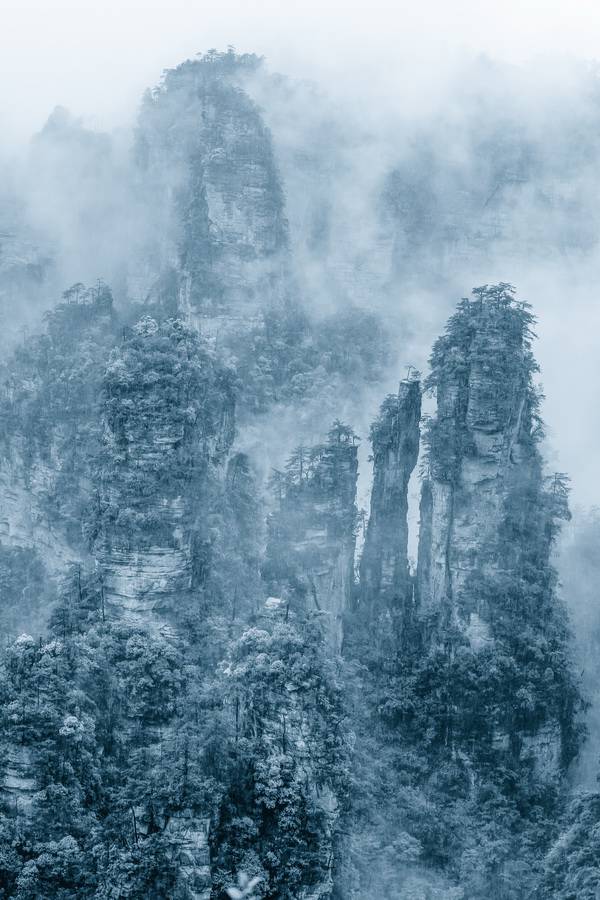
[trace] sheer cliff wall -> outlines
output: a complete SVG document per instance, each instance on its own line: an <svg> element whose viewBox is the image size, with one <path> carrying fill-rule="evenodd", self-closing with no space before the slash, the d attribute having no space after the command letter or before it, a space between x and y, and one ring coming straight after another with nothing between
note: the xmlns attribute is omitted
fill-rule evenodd
<svg viewBox="0 0 600 900"><path fill-rule="evenodd" d="M408 485L419 456L421 407L421 390L418 380L401 381L397 395L391 395L384 401L378 418L371 428L371 441L373 449L373 483L371 499L371 511L360 565L361 599L368 604L380 603L387 606L400 606L409 592L408 538Z"/></svg>

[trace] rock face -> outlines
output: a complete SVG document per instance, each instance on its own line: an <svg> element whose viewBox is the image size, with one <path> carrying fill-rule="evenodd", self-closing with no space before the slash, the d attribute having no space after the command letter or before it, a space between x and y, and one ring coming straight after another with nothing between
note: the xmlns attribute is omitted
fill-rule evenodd
<svg viewBox="0 0 600 900"><path fill-rule="evenodd" d="M7 199L0 194L0 354L4 354L18 340L21 329L31 324L31 319L47 305L47 298L52 292L55 274L50 256L41 249L28 233L18 216L9 214L10 207L17 204L14 198Z"/></svg>
<svg viewBox="0 0 600 900"><path fill-rule="evenodd" d="M103 357L112 338L112 298L102 285L87 293L80 284L80 295L61 305L48 316L46 333L33 339L15 353L4 375L0 400L2 415L2 441L0 445L0 602L2 606L1 624L6 627L6 639L17 638L18 646L36 645L33 636L43 633L56 598L56 588L72 563L87 558L82 526L83 511L90 499L90 461L99 435L96 424L98 359ZM29 816L33 796L38 789L34 779L36 747L10 743L4 749L6 763L0 783L0 794L11 814Z"/></svg>
<svg viewBox="0 0 600 900"><path fill-rule="evenodd" d="M105 446L96 553L104 578L106 605L121 620L146 626L153 619L157 626L176 615L176 600L192 590L195 538L202 530L202 500L210 467L223 459L233 440L234 401L225 374L201 348L197 338L173 319L160 325L148 316L136 325L121 350L114 355L106 375Z"/></svg>
<svg viewBox="0 0 600 900"><path fill-rule="evenodd" d="M0 509L0 542L3 547L34 548L47 565L49 574L55 576L64 571L69 562L78 555L69 544L65 536L52 520L48 510L43 501L51 489L56 476L54 468L38 460L30 469L24 464L21 443L17 440L12 442L5 455L0 461L0 491L2 498Z"/></svg>
<svg viewBox="0 0 600 900"><path fill-rule="evenodd" d="M558 722L548 722L533 734L522 734L521 754L525 757L529 754L533 760L534 770L544 780L549 780L560 771L561 763L561 731Z"/></svg>
<svg viewBox="0 0 600 900"><path fill-rule="evenodd" d="M45 663L49 662L51 667L59 665L55 651L59 642L43 642L41 638L37 640L30 635L23 633L9 645L6 652L10 655L10 664L5 671L9 673L5 685L4 703L5 713L0 728L0 822L6 817L25 822L34 818L36 797L44 785L40 782L40 757L50 730L44 727L53 716L55 711L47 669L42 673ZM19 704L15 702L11 690L17 682L22 692ZM45 719L40 728L40 717L35 714L43 708ZM13 727L7 728L8 720Z"/></svg>
<svg viewBox="0 0 600 900"><path fill-rule="evenodd" d="M29 747L22 745L9 745L4 747L3 776L0 785L0 798L12 817L17 818L21 816L30 817L34 794L39 788L33 775L34 767L33 753Z"/></svg>
<svg viewBox="0 0 600 900"><path fill-rule="evenodd" d="M255 57L230 54L212 54L168 72L161 87L146 98L140 119L137 146L142 188L157 233L149 235L138 265L129 275L130 293L140 299L169 295L180 313L209 335L216 335L221 328L253 319L262 306L280 302L283 297L288 244L283 195L273 155L270 135L255 104L239 85L261 62Z"/></svg>
<svg viewBox="0 0 600 900"><path fill-rule="evenodd" d="M0 619L10 635L15 627L41 630L56 600L56 588L73 562L90 562L88 548L91 543L102 585L106 616L120 634L124 625L141 631L167 658L177 637L178 603L188 597L198 575L197 560L205 530L205 496L212 471L225 461L234 434L234 402L230 375L179 321L157 322L147 317L119 340L115 329L110 291L101 284L90 291L76 284L48 317L46 332L18 349L2 380L0 470L0 600L7 606ZM165 824L179 877L178 896L205 900L211 893L206 819L194 808L174 810ZM35 737L28 732L18 742L1 735L0 800L3 813L26 820L35 814L34 800L40 789L40 761ZM168 713L161 733L141 715L124 715L119 725L135 747L137 739L147 756L149 774L163 741L176 733L177 720ZM37 640L25 634L15 644L24 654L37 652ZM142 835L146 810L138 810Z"/></svg>
<svg viewBox="0 0 600 900"><path fill-rule="evenodd" d="M458 621L475 642L484 641L489 614L469 588L474 574L497 575L501 570L518 568L520 549L502 534L512 500L518 500L519 491L542 490L541 463L536 443L536 398L530 381L535 364L531 355L528 312L513 303L511 294L502 285L463 303L434 347L429 387L436 389L437 411L429 423L426 435L428 472L422 493L419 553L418 588L422 611L443 609L445 617Z"/></svg>
<svg viewBox="0 0 600 900"><path fill-rule="evenodd" d="M300 609L312 609L327 613L329 640L335 652L340 652L343 638L343 617L353 595L356 513L357 449L355 437L350 429L337 423L330 432L326 443L308 450L299 447L288 463L286 475L277 484L279 507L270 519L265 575L274 593L281 593L290 605Z"/></svg>
<svg viewBox="0 0 600 900"><path fill-rule="evenodd" d="M418 383L402 384L399 396L387 399L373 428L374 478L371 514L361 565L361 594L376 623L384 610L404 605L415 613L409 639L418 641L416 668L429 656L452 660L456 652L492 659L513 657L518 662L523 634L532 634L547 655L539 660L537 689L546 707L532 715L532 704L518 709L512 697L496 698L486 713L496 723L486 740L499 752L530 760L541 779L553 778L560 770L570 727L553 687L555 662L547 644L562 628L550 556L558 519L568 516L566 487L560 476L545 480L538 445L541 432L536 392L531 377L537 369L531 350L533 319L526 305L517 303L508 284L476 289L472 300L463 300L431 353L431 374L424 386L436 394L437 412L426 422L417 573L409 578L406 556L407 482L418 458L420 395ZM396 646L404 640L401 627L393 639ZM569 673L565 674L565 692L569 692Z"/></svg>
<svg viewBox="0 0 600 900"><path fill-rule="evenodd" d="M225 460L234 437L234 399L227 372L217 364L197 337L178 320L157 321L147 316L138 321L112 358L105 377L105 436L95 552L102 575L107 616L131 628L149 632L167 649L182 640L178 610L190 597L198 568L197 555L209 516L206 499L211 473ZM204 900L210 896L211 884L208 845L208 819L185 807L160 825L169 839L178 874L177 898ZM158 733L142 716L125 722L125 728L140 734L148 760L160 755L158 748L177 733L177 718L168 719ZM145 821L153 816L143 805L136 811L142 834Z"/></svg>
<svg viewBox="0 0 600 900"><path fill-rule="evenodd" d="M212 882L211 877L209 849L209 835L210 819L194 816L188 809L172 816L166 826L166 832L173 847L173 856L177 864L178 872L177 896L184 900L208 900L211 895Z"/></svg>
<svg viewBox="0 0 600 900"><path fill-rule="evenodd" d="M17 349L3 371L0 392L0 415L2 422L0 446L0 550L11 551L16 562L19 558L16 550L29 551L35 555L45 570L48 584L64 575L69 564L88 557L84 522L93 491L91 463L100 445L99 411L102 373L114 339L112 297L107 287L100 284L88 292L82 284L65 293L63 302L47 315L46 330ZM27 631L35 630L47 611L30 607L28 620L20 626Z"/></svg>
<svg viewBox="0 0 600 900"><path fill-rule="evenodd" d="M416 379L401 382L397 395L390 395L382 405L379 417L371 429L374 465L371 510L360 567L361 599L367 604L379 603L388 607L401 605L409 591L408 540L408 483L418 459L420 440L421 394L420 383Z"/></svg>

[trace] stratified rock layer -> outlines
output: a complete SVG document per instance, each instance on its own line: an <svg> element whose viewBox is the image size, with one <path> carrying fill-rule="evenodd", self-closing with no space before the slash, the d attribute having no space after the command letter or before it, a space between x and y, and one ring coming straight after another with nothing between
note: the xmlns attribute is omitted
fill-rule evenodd
<svg viewBox="0 0 600 900"><path fill-rule="evenodd" d="M572 719L554 686L564 676L565 696L573 697L567 660L558 674L555 653L564 653L566 637L550 554L560 518L568 517L567 488L562 475L544 478L539 443L542 432L533 377L537 367L531 351L533 318L526 304L515 301L511 286L502 284L476 289L472 300L463 300L433 349L430 374L425 387L436 394L437 410L425 425L417 575L409 577L406 554L408 481L418 458L420 397L418 384L403 384L398 398L388 397L373 428L374 476L371 515L361 565L361 599L369 613L378 654L408 679L423 668L449 665L458 653L493 672L509 658L518 669L531 644L540 649L535 672L529 670L530 692L516 700L496 690L493 703L482 698L480 713L490 729L480 740L502 754L530 761L540 778L556 777L572 747ZM536 708L532 697L542 697ZM455 715L463 717L459 704Z"/></svg>
<svg viewBox="0 0 600 900"><path fill-rule="evenodd" d="M287 601L298 609L313 609L326 613L329 639L335 652L340 652L343 636L343 617L353 593L356 513L357 449L354 434L344 426L335 424L326 443L309 450L299 447L288 465L287 475L279 485L279 508L270 519L265 573L274 591L283 592Z"/></svg>
<svg viewBox="0 0 600 900"><path fill-rule="evenodd" d="M234 403L225 375L200 346L196 337L173 319L160 325L147 316L138 323L109 366L106 379L106 422L102 496L100 501L97 555L104 578L107 607L121 620L147 627L153 621L159 628L176 618L177 604L192 589L195 537L202 532L202 500L210 468L223 459L232 442Z"/></svg>
<svg viewBox="0 0 600 900"><path fill-rule="evenodd" d="M470 590L471 577L483 574L492 577L504 569L514 570L519 564L520 549L502 535L509 506L527 486L541 491L541 462L536 443L536 398L530 381L535 365L530 351L529 315L512 300L512 295L502 285L486 294L478 294L474 301L464 301L448 326L447 332L434 346L429 386L436 390L437 410L427 430L428 471L422 493L418 585L422 611L443 609L446 616L460 622L477 643L484 640L489 615Z"/></svg>
<svg viewBox="0 0 600 900"><path fill-rule="evenodd" d="M140 119L137 144L143 190L157 233L150 234L130 274L129 285L131 296L164 298L169 272L174 273L166 292L180 313L209 336L217 336L221 329L252 320L264 306L283 298L288 244L283 195L273 155L271 137L258 109L239 84L261 63L256 57L227 54L210 54L196 61L189 61L168 72L161 87L146 98Z"/></svg>
<svg viewBox="0 0 600 900"><path fill-rule="evenodd" d="M193 334L176 319L160 323L146 316L134 327L110 362L105 379L105 443L96 553L103 580L107 616L171 646L185 639L181 631L180 608L190 600L196 566L195 553L209 515L206 503L207 484L213 470L224 461L233 439L234 400L227 376ZM211 885L208 846L208 820L189 807L172 813L163 827L171 847L178 874L178 896L198 900L209 898ZM139 732L148 759L159 758L161 743L172 739L179 725L176 718L168 719L158 732L143 717L134 717L124 725L132 733ZM141 829L150 813L143 805L136 811Z"/></svg>
<svg viewBox="0 0 600 900"><path fill-rule="evenodd" d="M380 603L386 606L400 606L407 594L409 587L408 542L408 483L418 460L420 437L421 398L420 383L416 380L401 381L397 395L390 395L382 406L379 417L371 429L374 465L371 511L360 568L361 600L369 605Z"/></svg>

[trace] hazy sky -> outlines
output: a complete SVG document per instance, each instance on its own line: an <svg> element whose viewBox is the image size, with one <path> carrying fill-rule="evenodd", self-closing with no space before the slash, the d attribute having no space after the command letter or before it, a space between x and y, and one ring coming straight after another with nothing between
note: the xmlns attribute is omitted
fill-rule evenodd
<svg viewBox="0 0 600 900"><path fill-rule="evenodd" d="M231 43L240 51L266 55L271 69L326 85L327 94L351 104L360 121L368 114L379 117L373 132L385 125L387 105L436 118L435 99L444 98L449 70L456 62L478 53L517 64L542 57L535 79L528 78L519 96L531 117L542 101L555 105L559 91L569 91L569 70L559 57L600 58L600 0L410 0L350 3L339 0L306 0L292 4L275 0L216 0L207 3L200 0L106 0L96 3L85 0L0 0L0 82L4 89L0 99L0 154L20 149L23 142L43 125L53 107L60 103L99 129L130 124L144 89L157 83L163 70L210 48L224 49ZM566 308L564 282L547 272L502 270L497 277L515 282L541 315L539 350L548 398L545 410L551 438L547 452L559 449L556 465L572 472L577 501L600 503L595 454L600 428L600 391L596 376L598 327L580 329L577 349L564 341L565 318L589 324L600 317L596 294L598 266L572 291ZM436 306L431 336L439 331L449 310L447 297L444 305ZM479 280L473 276L462 286L465 293ZM491 273L480 280L494 280L497 273ZM429 331L421 341L429 347Z"/></svg>
<svg viewBox="0 0 600 900"><path fill-rule="evenodd" d="M318 78L338 72L346 82L350 79L374 87L390 76L390 70L417 55L423 60L420 77L443 81L444 60L473 50L518 62L540 54L560 53L591 57L600 56L600 3L596 0L433 0L346 2L339 0L299 0L295 3L272 0L173 0L153 3L148 0L70 0L0 0L0 81L4 89L0 105L0 125L5 143L20 139L40 127L52 107L59 102L104 128L127 121L144 88L157 82L162 69L198 52L233 44L239 51L252 51L267 55L274 69Z"/></svg>

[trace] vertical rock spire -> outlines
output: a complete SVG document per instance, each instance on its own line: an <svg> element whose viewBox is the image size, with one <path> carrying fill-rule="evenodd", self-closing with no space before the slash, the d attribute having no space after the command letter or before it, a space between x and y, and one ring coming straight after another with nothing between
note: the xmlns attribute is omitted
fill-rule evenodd
<svg viewBox="0 0 600 900"><path fill-rule="evenodd" d="M421 395L420 382L415 378L401 381L397 395L389 395L382 404L379 416L371 428L374 468L370 515L360 567L362 601L370 605L380 603L386 606L398 606L406 596L409 584L408 547L408 484L418 458L420 437Z"/></svg>
<svg viewBox="0 0 600 900"><path fill-rule="evenodd" d="M473 575L492 575L507 567L518 565L518 550L504 534L503 528L511 498L515 500L515 492L542 491L541 461L537 445L538 431L537 398L531 378L537 367L531 352L533 318L526 304L515 302L511 286L504 284L476 289L473 299L463 300L449 322L445 334L435 342L430 362L432 371L425 385L436 393L437 409L425 432L427 474L422 491L418 581L421 609L440 611L472 628L475 642L485 638L485 611L469 589Z"/></svg>
<svg viewBox="0 0 600 900"><path fill-rule="evenodd" d="M406 722L422 698L419 678L426 685L443 671L444 692L454 696L441 717L430 720L442 747L470 756L475 738L480 752L509 753L513 759L530 759L540 776L553 778L574 754L578 739L575 712L578 694L568 657L568 634L551 561L551 551L559 519L568 517L568 488L563 475L544 476L539 444L543 432L538 410L539 396L532 380L537 367L532 351L534 319L527 304L517 302L509 284L476 288L471 299L463 300L434 346L425 387L436 395L437 410L425 426L417 576L408 630L404 602L411 597L407 561L407 483L417 459L420 400L418 383L403 384L398 397L388 397L372 430L374 477L371 514L361 566L361 592L376 646L375 658L386 685L400 679ZM528 683L515 697L508 675L498 681L497 674L505 665ZM464 705L463 667L467 659L474 699L470 711ZM392 686L391 710L397 707L398 691Z"/></svg>
<svg viewBox="0 0 600 900"><path fill-rule="evenodd" d="M140 320L110 363L105 380L105 443L102 472L102 486L98 513L96 551L104 577L107 603L117 618L131 622L163 624L176 613L176 600L191 590L194 567L194 539L197 534L202 493L210 465L224 458L233 440L234 397L225 371L218 368L197 337L175 319L160 323L147 316Z"/></svg>
<svg viewBox="0 0 600 900"><path fill-rule="evenodd" d="M340 651L343 635L343 616L350 602L353 589L356 513L357 452L356 437L351 429L337 421L330 431L326 442L310 449L299 447L289 460L286 473L277 480L278 506L269 521L269 537L264 575L272 590L284 593L289 603L299 608L315 609L328 614L328 636L335 653Z"/></svg>
<svg viewBox="0 0 600 900"><path fill-rule="evenodd" d="M260 111L243 88L245 79L261 67L261 59L251 55L237 55L231 50L225 53L212 52L167 72L160 88L145 97L137 130L137 157L149 223L147 238L129 272L129 294L138 299L164 297L165 277L169 272L176 277L167 293L180 314L208 335L216 335L221 329L255 320L262 306L281 303L286 293L289 245L284 199L270 134Z"/></svg>

